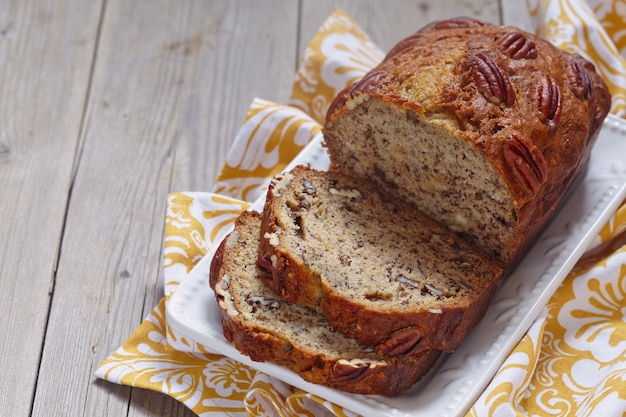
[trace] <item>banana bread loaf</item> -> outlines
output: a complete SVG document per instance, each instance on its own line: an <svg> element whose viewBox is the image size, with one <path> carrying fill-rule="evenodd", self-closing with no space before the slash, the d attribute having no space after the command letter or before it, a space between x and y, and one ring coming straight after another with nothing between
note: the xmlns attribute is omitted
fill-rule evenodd
<svg viewBox="0 0 626 417"><path fill-rule="evenodd" d="M433 349L451 351L461 342L483 315L493 295L502 271L496 262L471 248L469 244L420 212L412 205L383 190L369 181L334 172L323 172L303 167L296 168L275 178L270 182L263 214L261 242L259 248L259 266L270 274L266 280L273 291L289 301L318 309L335 329L388 355L410 355Z"/></svg>
<svg viewBox="0 0 626 417"><path fill-rule="evenodd" d="M261 216L255 212L245 212L237 219L234 231L222 242L211 265L210 283L223 313L223 327L225 336L240 351L256 361L268 361L288 367L308 381L344 391L365 394L396 395L408 389L432 367L441 353L434 351L423 351L419 356L403 357L387 357L335 331L319 312L300 305L292 304L277 296L259 279L260 270L255 265L260 232Z"/></svg>
<svg viewBox="0 0 626 417"><path fill-rule="evenodd" d="M342 91L330 105L323 131L333 167L370 180L415 204L420 210L461 235L507 266L512 265L532 242L587 161L601 124L610 108L610 96L607 87L592 65L581 57L558 49L547 42L513 27L498 27L472 19L459 18L431 24L396 45L380 64L359 81Z"/></svg>
<svg viewBox="0 0 626 417"><path fill-rule="evenodd" d="M238 349L257 361L271 361L293 370L309 381L349 392L395 395L409 388L433 366L442 351L453 351L483 316L501 278L530 246L586 163L611 101L608 89L591 64L576 54L569 54L518 28L494 26L477 20L461 18L432 23L394 46L380 64L361 80L342 91L330 105L323 131L332 166L328 173L300 167L276 177L269 186L263 214L246 212L240 216L232 233L221 244L211 266L210 282L222 311L224 334Z"/></svg>

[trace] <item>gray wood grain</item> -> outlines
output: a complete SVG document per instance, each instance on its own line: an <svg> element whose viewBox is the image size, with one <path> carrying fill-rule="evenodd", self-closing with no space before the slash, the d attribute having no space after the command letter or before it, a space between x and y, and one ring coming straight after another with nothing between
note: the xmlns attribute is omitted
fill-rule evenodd
<svg viewBox="0 0 626 417"><path fill-rule="evenodd" d="M189 23L196 27L198 44L193 54L186 57L185 73L181 79L182 96L177 110L182 121L175 132L176 150L171 189L176 190L210 191L220 168L253 99L257 97L284 104L289 96L295 73L298 23L298 3L291 0L253 1L207 1L203 8L194 12L194 21ZM195 7L199 7L202 2L195 2Z"/></svg>
<svg viewBox="0 0 626 417"><path fill-rule="evenodd" d="M266 77L277 90L258 90L259 94L272 92L279 100L278 87L288 72L293 73L297 21L295 4L285 1L278 2L270 9L292 24L274 28L268 18L261 20L259 11L265 9L247 2L144 1L111 1L107 3L81 139L83 146L69 205L48 328L49 337L45 340L38 386L33 407L34 415L124 415L128 408L128 393L115 397L101 384L88 384L98 363L123 343L162 296L161 275L161 254L166 196L171 189L198 189L211 183L220 162L255 93L253 85L262 85ZM140 398L130 407L134 415L149 414ZM264 49L248 40L252 37L263 42ZM264 47L276 52L268 55Z"/></svg>
<svg viewBox="0 0 626 417"><path fill-rule="evenodd" d="M304 50L318 29L320 24L330 13L339 8L345 10L383 51L387 51L396 43L432 21L461 16L468 16L484 20L496 24L500 24L499 5L499 0L451 1L429 0L420 1L410 0L397 0L393 1L379 0L302 0L302 13L300 35L300 52Z"/></svg>
<svg viewBox="0 0 626 417"><path fill-rule="evenodd" d="M55 338L45 332L50 300L54 285L57 261L65 219L65 212L73 178L73 169L86 94L88 87L100 12L99 2L53 0L44 2L14 0L0 2L0 97L0 204L0 262L0 305L2 316L0 323L0 358L3 377L0 381L0 416L28 416L37 380L40 353L44 337Z"/></svg>
<svg viewBox="0 0 626 417"><path fill-rule="evenodd" d="M532 33L534 33L536 29L530 17L527 1L502 1L501 9L502 11L502 24L506 25L515 26Z"/></svg>

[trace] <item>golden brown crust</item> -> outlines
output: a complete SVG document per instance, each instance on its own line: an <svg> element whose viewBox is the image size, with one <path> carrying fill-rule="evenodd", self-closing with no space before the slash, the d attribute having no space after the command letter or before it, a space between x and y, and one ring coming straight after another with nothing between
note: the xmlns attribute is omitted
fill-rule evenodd
<svg viewBox="0 0 626 417"><path fill-rule="evenodd" d="M439 119L444 117L455 126L449 129L480 151L504 179L510 191L518 220L517 241L505 242L511 252L502 256L506 265L512 264L546 222L569 187L586 163L602 122L610 108L610 97L607 87L592 65L581 57L558 49L541 39L514 27L498 27L471 19L455 19L451 21L435 22L396 45L379 65L357 82L340 93L330 106L324 130L327 146L335 168L344 169L349 164L342 155L344 143L335 133L333 124L357 107L354 98L368 96L357 103L378 100L397 109L399 116L413 112L422 123L429 123L434 114ZM395 184L401 189L405 184ZM372 173L373 178L381 174Z"/></svg>

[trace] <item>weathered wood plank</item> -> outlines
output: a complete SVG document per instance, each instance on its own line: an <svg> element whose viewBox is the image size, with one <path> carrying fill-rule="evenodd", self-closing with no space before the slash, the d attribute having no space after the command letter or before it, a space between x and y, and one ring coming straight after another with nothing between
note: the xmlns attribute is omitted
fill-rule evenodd
<svg viewBox="0 0 626 417"><path fill-rule="evenodd" d="M502 24L507 25L516 26L524 30L534 33L535 29L530 17L527 1L502 1Z"/></svg>
<svg viewBox="0 0 626 417"><path fill-rule="evenodd" d="M39 361L60 244L85 98L87 92L101 5L99 1L64 0L36 1L13 0L0 2L0 98L0 219L0 260L2 264L0 271L0 333L2 337L0 356L3 377L0 381L0 416L28 416L37 378Z"/></svg>
<svg viewBox="0 0 626 417"><path fill-rule="evenodd" d="M33 415L134 415L162 415L164 406L173 415L191 415L185 408L161 395L141 390L131 390L94 380L93 373L98 363L123 343L162 295L161 254L166 195L170 191L209 189L251 99L256 95L279 101L287 97L294 69L296 49L297 3L287 0L272 2L230 1L108 0L81 140L84 144L71 195L38 386L33 406Z"/></svg>
<svg viewBox="0 0 626 417"><path fill-rule="evenodd" d="M499 25L499 0L453 1L426 0L422 1L408 0L302 0L302 23L300 43L300 50L304 50L322 22L330 13L339 8L345 10L361 27L383 51L386 51L403 38L413 33L426 24L436 20L461 16L469 16L484 20Z"/></svg>
<svg viewBox="0 0 626 417"><path fill-rule="evenodd" d="M176 158L172 183L172 190L208 191L212 189L217 174L243 121L251 101L257 97L280 103L286 103L290 93L295 71L298 21L298 2L286 0L256 1L229 1L209 2L211 10L203 13L205 31L204 44L205 51L188 70L187 96L181 106L185 122L176 133L177 137Z"/></svg>

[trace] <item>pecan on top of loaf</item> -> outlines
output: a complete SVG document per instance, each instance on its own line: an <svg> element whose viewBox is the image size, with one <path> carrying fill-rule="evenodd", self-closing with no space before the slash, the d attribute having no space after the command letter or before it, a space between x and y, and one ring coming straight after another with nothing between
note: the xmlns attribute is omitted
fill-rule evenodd
<svg viewBox="0 0 626 417"><path fill-rule="evenodd" d="M333 168L364 177L414 203L421 210L463 236L506 265L512 264L535 237L586 163L602 122L610 109L610 96L606 85L591 63L577 55L566 52L531 34L514 27L499 27L470 18L459 18L430 24L394 46L381 63L353 85L343 90L330 105L323 132Z"/></svg>

